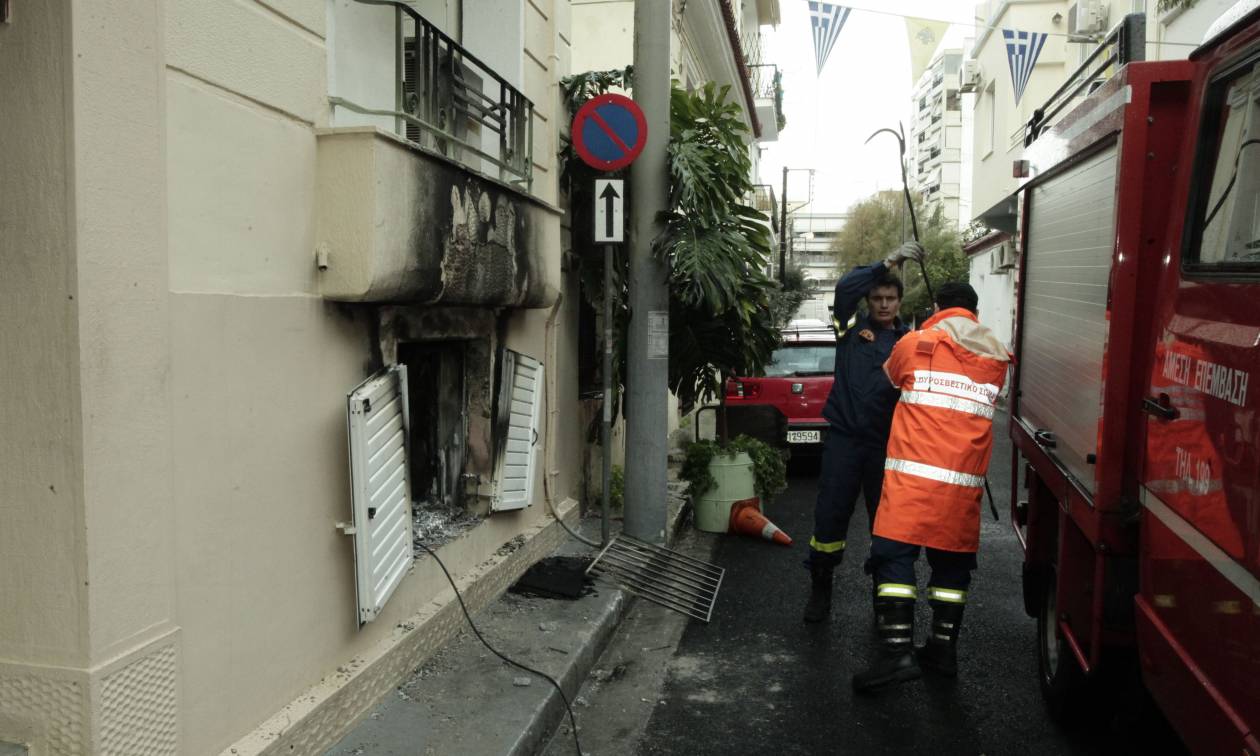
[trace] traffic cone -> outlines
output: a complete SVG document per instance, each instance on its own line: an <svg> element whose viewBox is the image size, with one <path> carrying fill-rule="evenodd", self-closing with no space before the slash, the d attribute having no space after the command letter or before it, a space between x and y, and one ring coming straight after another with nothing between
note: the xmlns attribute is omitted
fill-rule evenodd
<svg viewBox="0 0 1260 756"><path fill-rule="evenodd" d="M735 502L730 516L729 531L733 533L760 537L784 545L792 545L792 539L763 515L760 510L760 500L755 498Z"/></svg>

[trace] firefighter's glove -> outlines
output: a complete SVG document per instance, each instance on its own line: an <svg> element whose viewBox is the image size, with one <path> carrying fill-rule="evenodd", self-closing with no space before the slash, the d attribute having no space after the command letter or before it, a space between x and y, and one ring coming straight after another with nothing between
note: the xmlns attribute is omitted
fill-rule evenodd
<svg viewBox="0 0 1260 756"><path fill-rule="evenodd" d="M906 260L922 261L926 257L927 253L920 243L911 241L902 245L895 250L891 252L885 260L886 267L891 268L899 265Z"/></svg>

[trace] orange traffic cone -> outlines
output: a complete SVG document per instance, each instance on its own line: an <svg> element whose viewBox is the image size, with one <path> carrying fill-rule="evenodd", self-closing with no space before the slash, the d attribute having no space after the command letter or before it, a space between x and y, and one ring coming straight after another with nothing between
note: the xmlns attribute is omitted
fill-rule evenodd
<svg viewBox="0 0 1260 756"><path fill-rule="evenodd" d="M760 510L760 501L757 497L735 502L732 508L728 532L759 537L784 545L792 545L792 539L763 515Z"/></svg>

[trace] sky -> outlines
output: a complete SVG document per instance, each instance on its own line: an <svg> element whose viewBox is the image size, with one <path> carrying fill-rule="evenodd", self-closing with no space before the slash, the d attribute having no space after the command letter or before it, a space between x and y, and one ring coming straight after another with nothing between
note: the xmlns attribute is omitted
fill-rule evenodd
<svg viewBox="0 0 1260 756"><path fill-rule="evenodd" d="M867 145L862 144L878 128L895 128L900 120L908 126L912 87L905 18L885 13L896 13L955 22L944 38L943 45L961 47L964 39L973 37L972 22L975 0L852 0L846 4L853 8L833 48L821 75L817 76L807 0L780 0L782 21L776 29L765 29L765 60L777 64L783 73L784 107L787 124L777 142L765 143L760 166L761 182L773 185L777 197L782 193L782 167L814 169L813 203L802 212L838 212L881 189L901 189L896 140L885 134ZM809 173L795 170L789 174L788 196L792 207L808 198Z"/></svg>

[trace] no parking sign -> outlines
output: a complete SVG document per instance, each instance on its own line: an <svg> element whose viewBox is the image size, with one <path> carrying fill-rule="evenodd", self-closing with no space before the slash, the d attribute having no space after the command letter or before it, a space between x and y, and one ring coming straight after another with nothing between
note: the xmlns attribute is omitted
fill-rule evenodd
<svg viewBox="0 0 1260 756"><path fill-rule="evenodd" d="M639 106L630 98L617 94L604 94L591 99L578 110L571 127L571 134L575 149L584 163L600 171L614 171L629 165L639 156L645 146L648 134L645 119Z"/></svg>

